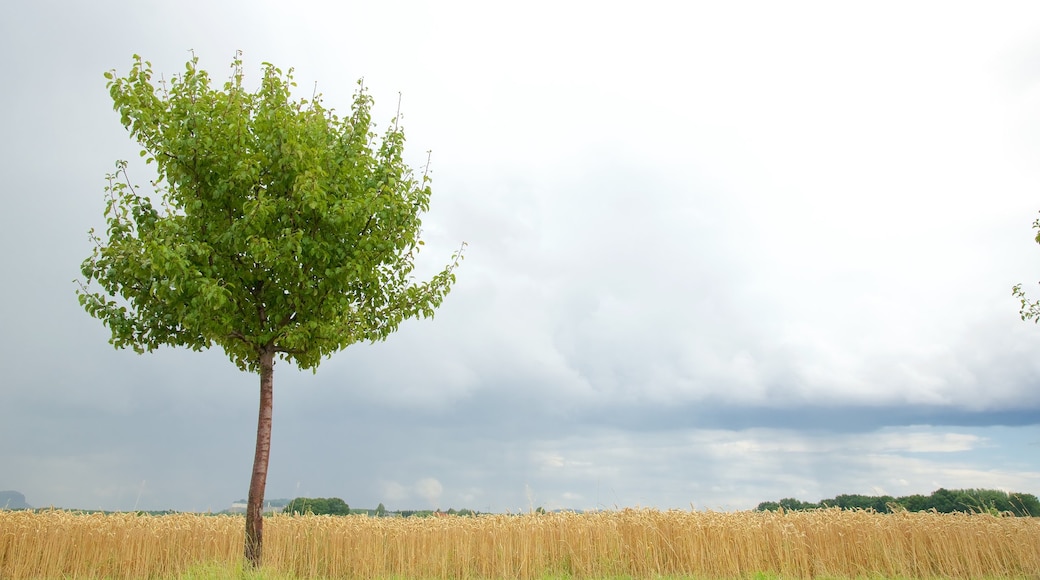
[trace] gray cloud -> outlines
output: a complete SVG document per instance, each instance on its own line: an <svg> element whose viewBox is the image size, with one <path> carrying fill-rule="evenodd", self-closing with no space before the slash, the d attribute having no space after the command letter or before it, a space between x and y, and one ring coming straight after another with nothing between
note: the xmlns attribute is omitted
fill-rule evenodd
<svg viewBox="0 0 1040 580"><path fill-rule="evenodd" d="M458 284L434 320L407 324L386 343L354 346L326 361L315 376L277 365L274 444L268 496L338 496L359 507L509 509L624 506L742 508L786 496L814 499L839 493L926 493L941 485L1040 491L1036 456L1040 330L1019 321L1009 287L1039 278L1030 225L1037 209L1035 81L1029 80L1039 14L1024 5L974 10L942 6L949 26L933 26L937 6L861 11L833 6L678 7L661 1L624 11L597 5L498 7L457 1L433 8L408 2L361 6L145 5L114 1L98 4L40 3L12 8L0 24L0 45L13 55L0 111L6 134L0 264L6 280L0 305L0 463L0 488L22 490L31 504L81 507L219 510L245 495L255 425L257 378L237 372L221 354L163 350L143 357L110 349L105 329L78 309L74 294L80 261L90 253L87 229L101 226L103 178L117 160L138 154L111 109L101 72L126 69L134 52L173 75L194 50L217 78L238 48L255 74L263 60L296 69L301 88L316 82L330 104L344 110L360 76L377 98L376 118L387 122L402 91L411 158L417 166L433 148L434 197L419 274L435 271L464 240L469 244ZM342 22L393 22L397 34L375 25L341 33ZM143 166L131 165L138 183L150 178Z"/></svg>

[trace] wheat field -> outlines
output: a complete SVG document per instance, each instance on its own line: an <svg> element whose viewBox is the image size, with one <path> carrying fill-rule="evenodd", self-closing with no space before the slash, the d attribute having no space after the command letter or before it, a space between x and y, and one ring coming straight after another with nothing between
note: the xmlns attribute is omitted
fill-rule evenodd
<svg viewBox="0 0 1040 580"><path fill-rule="evenodd" d="M880 513L831 509L807 512L705 512L625 509L621 511L430 518L373 518L365 516L275 516L266 518L263 574L288 578L528 579L533 578L865 578L1036 578L1040 570L1040 519L992 516L988 514ZM193 578L192 571L207 566L233 571L241 565L244 522L242 516L183 514L155 516L128 514L80 514L57 511L0 511L0 579L57 578Z"/></svg>

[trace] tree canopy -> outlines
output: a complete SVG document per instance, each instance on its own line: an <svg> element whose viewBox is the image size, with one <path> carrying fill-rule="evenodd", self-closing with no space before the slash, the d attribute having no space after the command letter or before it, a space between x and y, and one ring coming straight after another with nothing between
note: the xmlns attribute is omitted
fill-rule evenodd
<svg viewBox="0 0 1040 580"><path fill-rule="evenodd" d="M404 135L395 118L381 140L376 139L371 121L372 98L360 86L349 116L340 117L323 106L321 97L292 101L293 76L267 63L258 91L245 90L241 57L233 61L231 78L218 90L193 56L181 75L155 86L151 64L137 56L127 77L106 73L110 93L123 124L142 146L141 156L158 168L153 190L159 200L129 184L126 161L108 176L107 242L94 234L95 251L81 266L87 283L97 282L100 292L84 286L78 297L86 310L109 326L113 345L147 352L165 344L201 350L217 344L240 369L259 372L259 353L267 348L304 369L315 369L323 358L355 342L383 340L406 318L432 316L454 281L453 269L459 256L428 281L416 282L410 276L420 241L421 214L430 209L429 175L417 178L402 159Z"/></svg>

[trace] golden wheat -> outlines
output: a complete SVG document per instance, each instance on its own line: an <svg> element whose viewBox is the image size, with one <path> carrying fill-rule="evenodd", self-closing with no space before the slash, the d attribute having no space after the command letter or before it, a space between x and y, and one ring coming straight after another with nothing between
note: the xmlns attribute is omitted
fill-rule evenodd
<svg viewBox="0 0 1040 580"><path fill-rule="evenodd" d="M626 510L616 512L501 515L418 519L279 515L265 520L264 569L276 574L302 578L541 578L559 576L573 578L637 577L748 578L758 574L790 578L898 577L903 578L1012 578L1032 576L1040 572L1040 519L971 514L904 513L888 514L832 509L808 512L710 512ZM100 514L0 511L0 579L9 580L28 578L175 578L204 565L234 566L241 561L244 523L241 516Z"/></svg>

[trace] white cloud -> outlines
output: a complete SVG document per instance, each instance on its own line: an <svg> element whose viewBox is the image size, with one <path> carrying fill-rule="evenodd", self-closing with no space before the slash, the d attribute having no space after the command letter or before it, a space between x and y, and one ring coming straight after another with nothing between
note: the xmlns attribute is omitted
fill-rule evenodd
<svg viewBox="0 0 1040 580"><path fill-rule="evenodd" d="M380 497L385 499L388 502L401 502L409 499L410 495L408 487L394 481L381 482Z"/></svg>
<svg viewBox="0 0 1040 580"><path fill-rule="evenodd" d="M962 433L943 433L927 432L894 432L890 430L882 433L860 436L868 449L872 449L883 452L944 453L966 451L978 448L986 444L985 440L975 435Z"/></svg>
<svg viewBox="0 0 1040 580"><path fill-rule="evenodd" d="M439 507L439 502L444 489L442 484L435 478L427 477L419 480L414 484L413 488L416 494L427 501L428 505L433 508Z"/></svg>

